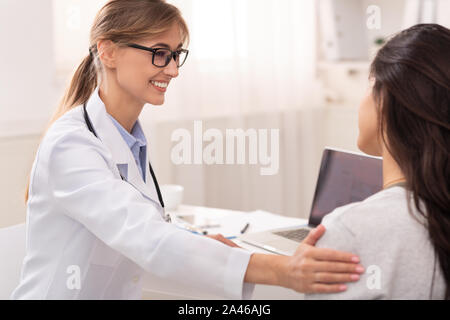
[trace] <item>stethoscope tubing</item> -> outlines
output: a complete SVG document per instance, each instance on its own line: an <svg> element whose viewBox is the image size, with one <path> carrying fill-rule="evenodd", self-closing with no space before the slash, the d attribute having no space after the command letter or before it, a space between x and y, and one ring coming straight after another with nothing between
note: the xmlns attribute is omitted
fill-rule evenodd
<svg viewBox="0 0 450 320"><path fill-rule="evenodd" d="M159 186L158 182L150 162L149 160L149 170L151 174L153 181L155 185L159 201L162 207L163 208L164 208L164 204L162 195ZM86 104L87 103L84 103L83 108L85 122L89 130L95 137L99 139L99 138L91 122L87 111ZM125 180L125 178L121 175L122 180L126 181Z"/></svg>

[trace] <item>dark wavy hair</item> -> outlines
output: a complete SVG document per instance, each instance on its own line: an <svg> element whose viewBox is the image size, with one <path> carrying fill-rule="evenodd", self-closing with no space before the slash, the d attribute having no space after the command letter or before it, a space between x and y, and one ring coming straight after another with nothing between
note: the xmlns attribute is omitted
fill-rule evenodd
<svg viewBox="0 0 450 320"><path fill-rule="evenodd" d="M419 24L401 32L387 42L378 53L371 66L371 77L374 81L373 96L379 107L379 128L387 148L400 167L405 177L409 194L413 196L414 204L424 221L429 233L429 237L434 249L445 279L446 285L445 299L450 299L450 163L449 159L450 149L450 30L437 24Z"/></svg>

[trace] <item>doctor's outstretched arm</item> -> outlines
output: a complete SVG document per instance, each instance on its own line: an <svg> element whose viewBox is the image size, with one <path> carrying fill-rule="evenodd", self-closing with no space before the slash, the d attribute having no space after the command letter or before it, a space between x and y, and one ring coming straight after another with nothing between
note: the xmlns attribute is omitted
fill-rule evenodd
<svg viewBox="0 0 450 320"><path fill-rule="evenodd" d="M262 254L253 254L250 259L244 280L246 282L281 286L289 288L302 293L328 293L346 291L345 282L353 282L359 280L359 274L365 270L358 264L359 258L352 254L329 249L319 248L314 247L315 244L325 231L324 225L320 225L311 231L306 239L302 242L293 256L286 256Z"/></svg>

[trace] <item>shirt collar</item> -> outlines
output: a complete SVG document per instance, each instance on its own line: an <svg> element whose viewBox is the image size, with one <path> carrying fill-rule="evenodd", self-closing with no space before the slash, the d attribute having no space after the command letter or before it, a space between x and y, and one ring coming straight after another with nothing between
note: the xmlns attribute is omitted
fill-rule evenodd
<svg viewBox="0 0 450 320"><path fill-rule="evenodd" d="M125 141L131 150L136 143L139 147L143 147L146 146L147 142L141 126L138 120L136 122L132 129L131 134L126 130L123 127L116 119L109 114L108 115L114 124Z"/></svg>

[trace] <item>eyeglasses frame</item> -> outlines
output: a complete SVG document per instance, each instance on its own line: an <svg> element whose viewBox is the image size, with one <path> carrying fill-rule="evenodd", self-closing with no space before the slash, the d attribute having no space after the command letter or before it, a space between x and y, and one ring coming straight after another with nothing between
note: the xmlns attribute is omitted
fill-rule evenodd
<svg viewBox="0 0 450 320"><path fill-rule="evenodd" d="M143 46L138 44L130 43L131 44L126 44L126 46L133 48L147 51L152 53L152 64L156 67L160 68L164 68L168 66L170 63L172 59L176 62L175 58L178 53L178 56L180 52L185 53L186 53L186 56L184 60L181 65L177 64L177 68L179 68L184 65L187 59L189 54L189 50L185 49L179 49L176 51L172 51L171 49L167 48L152 48ZM171 57L168 61L164 66L160 66L156 65L154 61L155 59L155 55L158 51L159 50L166 50L171 52Z"/></svg>

